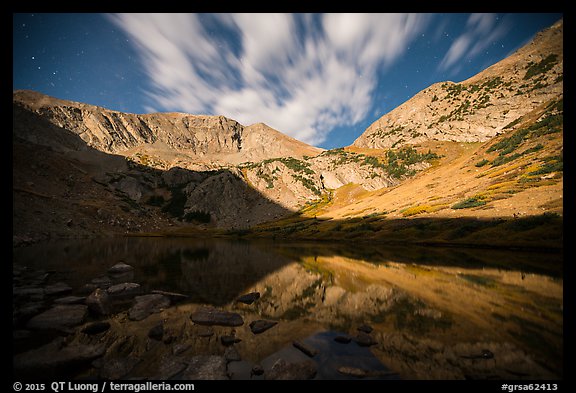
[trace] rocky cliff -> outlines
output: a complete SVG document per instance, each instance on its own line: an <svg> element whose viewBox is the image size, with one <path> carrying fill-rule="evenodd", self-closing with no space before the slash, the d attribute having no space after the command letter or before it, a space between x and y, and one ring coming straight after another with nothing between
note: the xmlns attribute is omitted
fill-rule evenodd
<svg viewBox="0 0 576 393"><path fill-rule="evenodd" d="M14 104L23 107L43 117L56 126L72 132L80 137L88 146L103 152L124 154L131 149L144 145L161 144L172 150L200 159L207 158L209 162L216 159L226 162L238 163L246 161L256 161L273 157L313 155L319 154L323 150L313 147L289 137L261 123L246 127L231 119L221 116L192 115L181 113L157 113L144 115L124 113L86 104L52 98L37 92L20 90L13 93Z"/></svg>
<svg viewBox="0 0 576 393"><path fill-rule="evenodd" d="M536 35L532 42L521 48L513 54L476 75L460 83L446 82L437 83L423 90L406 102L374 122L352 145L357 147L378 148L389 148L429 140L471 142L486 141L502 132L506 125L544 103L557 98L563 93L563 20Z"/></svg>

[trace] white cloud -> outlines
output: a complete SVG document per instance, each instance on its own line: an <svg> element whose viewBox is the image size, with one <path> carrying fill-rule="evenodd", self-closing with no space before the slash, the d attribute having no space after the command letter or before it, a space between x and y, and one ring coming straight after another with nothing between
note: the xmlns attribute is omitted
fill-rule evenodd
<svg viewBox="0 0 576 393"><path fill-rule="evenodd" d="M335 14L313 15L271 14L217 14L213 15L181 14L113 14L109 18L127 33L135 44L153 88L147 94L150 100L150 108L169 111L221 114L234 119L245 125L262 122L307 143L321 144L334 127L356 124L365 118L371 107L379 67L390 65L402 55L411 41L425 28L429 16L422 14ZM481 18L476 24L483 27L488 23ZM222 29L213 29L214 24L226 28L225 37Z"/></svg>
<svg viewBox="0 0 576 393"><path fill-rule="evenodd" d="M488 49L492 43L506 34L510 28L510 24L507 17L501 19L495 14L488 13L484 14L475 13L470 15L466 24L466 29L453 43L438 66L439 70L444 71L452 69L453 72L459 69L458 63L464 61L466 57L471 58L478 56L482 52Z"/></svg>

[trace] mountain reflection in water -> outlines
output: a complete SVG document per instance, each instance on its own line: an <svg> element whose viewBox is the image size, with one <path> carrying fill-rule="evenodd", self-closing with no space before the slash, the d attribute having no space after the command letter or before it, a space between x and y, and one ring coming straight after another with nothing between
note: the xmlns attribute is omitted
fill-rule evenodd
<svg viewBox="0 0 576 393"><path fill-rule="evenodd" d="M563 275L561 254L493 250L374 246L347 244L145 238L121 238L46 243L14 250L14 356L30 351L66 333L68 343L107 342L108 348L102 359L121 362L132 359L121 377L177 377L181 374L160 373L170 364L194 355L223 355L227 349L219 338L231 334L242 340L233 346L249 369L291 346L293 341L321 337L333 337L335 331L355 337L359 326L367 324L373 328L371 335L377 343L368 349L383 367L404 379L519 378L538 379L563 378ZM141 321L128 320L125 310L105 317L90 315L86 321L68 333L37 331L25 332L32 300L22 294L62 281L72 288L71 296L85 294L85 284L106 274L107 269L120 261L135 267L129 281L141 284L141 294L159 290L186 294L188 299ZM212 326L212 336L202 336L204 327L196 325L188 318L197 308L207 305L238 313L244 318L244 326L233 328ZM102 360L96 360L67 374L56 370L56 376L81 377L106 377ZM97 337L80 333L84 325L95 320L105 320L111 323L111 329ZM278 321L277 325L262 334L254 335L248 327L250 322L259 319ZM327 369L329 362L316 360L319 371L315 378L335 378L343 375ZM48 308L58 296L45 294L33 302L38 313ZM162 321L166 339L158 343L148 337L149 330ZM26 283L22 272L26 270L48 274L42 283ZM262 297L250 305L235 302L238 296L257 291ZM228 378L235 374L230 372L239 362L228 362ZM178 359L172 359L176 346L184 350ZM244 371L242 378L261 378ZM322 344L327 352L334 346ZM316 357L326 359L326 353Z"/></svg>

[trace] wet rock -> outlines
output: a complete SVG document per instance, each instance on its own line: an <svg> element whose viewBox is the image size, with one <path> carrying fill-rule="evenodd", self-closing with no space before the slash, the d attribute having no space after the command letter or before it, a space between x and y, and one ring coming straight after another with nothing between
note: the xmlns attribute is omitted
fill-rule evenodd
<svg viewBox="0 0 576 393"><path fill-rule="evenodd" d="M135 297L135 303L128 312L129 319L132 320L138 321L142 320L146 318L151 314L160 312L166 308L170 306L170 300L166 297L162 295L158 294L152 294L148 295L139 296Z"/></svg>
<svg viewBox="0 0 576 393"><path fill-rule="evenodd" d="M375 370L367 370L359 368L352 367L346 366L342 366L337 369L338 372L345 375L352 376L357 378L374 377L392 377L399 375L395 372L391 371Z"/></svg>
<svg viewBox="0 0 576 393"><path fill-rule="evenodd" d="M188 298L189 296L182 294L178 293L159 290L154 290L150 293L157 294L159 294L165 296L170 299L171 303L174 304L184 300Z"/></svg>
<svg viewBox="0 0 576 393"><path fill-rule="evenodd" d="M188 380L223 380L227 379L226 366L226 361L223 356L207 355L200 355L190 358L189 364L185 371L182 374L182 378Z"/></svg>
<svg viewBox="0 0 576 393"><path fill-rule="evenodd" d="M44 299L44 293L45 295L44 289L36 287L17 287L13 288L13 296L15 297L30 298L34 298L40 300Z"/></svg>
<svg viewBox="0 0 576 393"><path fill-rule="evenodd" d="M82 323L87 315L87 306L83 305L58 305L30 319L27 324L27 328L32 329L46 329L59 330L67 332L73 327Z"/></svg>
<svg viewBox="0 0 576 393"><path fill-rule="evenodd" d="M172 353L173 355L177 355L181 354L191 348L191 345L189 344L175 344L172 349Z"/></svg>
<svg viewBox="0 0 576 393"><path fill-rule="evenodd" d="M108 287L106 291L111 296L123 297L126 296L133 296L137 294L142 290L140 284L129 282L125 282Z"/></svg>
<svg viewBox="0 0 576 393"><path fill-rule="evenodd" d="M318 351L314 348L302 342L298 341L293 341L293 346L301 351L305 354L310 357L313 357L318 354Z"/></svg>
<svg viewBox="0 0 576 393"><path fill-rule="evenodd" d="M230 346L225 350L224 355L224 357L227 362L237 361L241 361L241 357L237 350L234 346Z"/></svg>
<svg viewBox="0 0 576 393"><path fill-rule="evenodd" d="M73 296L68 296L66 297L61 298L54 300L55 305L56 304L64 304L62 305L71 304L81 304L85 302L86 298L87 297Z"/></svg>
<svg viewBox="0 0 576 393"><path fill-rule="evenodd" d="M248 380L252 379L252 374L251 372L252 368L252 364L247 361L238 360L240 361L232 361L227 364L227 374L230 380Z"/></svg>
<svg viewBox="0 0 576 393"><path fill-rule="evenodd" d="M339 335L334 338L334 341L339 342L337 343L347 344L351 342L352 338L351 336L347 335Z"/></svg>
<svg viewBox="0 0 576 393"><path fill-rule="evenodd" d="M265 376L265 380L302 380L313 379L317 372L316 366L313 361L307 360L296 363L289 363L282 359L278 359L274 364L270 370Z"/></svg>
<svg viewBox="0 0 576 393"><path fill-rule="evenodd" d="M105 353L106 349L105 345L88 345L76 344L68 346L63 346L64 342L64 338L60 337L53 341L39 348L16 355L13 359L13 366L15 370L20 372L27 371L33 372L38 377L37 373L44 370L59 369L66 369L87 363L101 356Z"/></svg>
<svg viewBox="0 0 576 393"><path fill-rule="evenodd" d="M101 276L91 280L91 283L95 285L98 288L106 289L112 285L112 283L111 279L107 276Z"/></svg>
<svg viewBox="0 0 576 393"><path fill-rule="evenodd" d="M366 324L361 324L357 329L358 331L363 332L369 334L373 331L373 328L370 326Z"/></svg>
<svg viewBox="0 0 576 393"><path fill-rule="evenodd" d="M105 289L97 288L88 296L86 300L86 304L90 310L92 312L97 315L108 315L110 311L110 302L108 294Z"/></svg>
<svg viewBox="0 0 576 393"><path fill-rule="evenodd" d="M214 332L212 328L204 326L202 326L198 329L197 334L200 337L210 337L214 335Z"/></svg>
<svg viewBox="0 0 576 393"><path fill-rule="evenodd" d="M220 338L222 345L226 346L230 346L234 344L242 341L242 340L232 335L223 335L225 336L221 336Z"/></svg>
<svg viewBox="0 0 576 393"><path fill-rule="evenodd" d="M100 378L105 379L111 380L115 380L120 379L126 376L141 360L141 359L131 356L119 358L110 359L106 359L100 371Z"/></svg>
<svg viewBox="0 0 576 393"><path fill-rule="evenodd" d="M162 322L160 322L160 323L151 328L148 333L148 337L155 340L160 341L161 341L164 335L164 326Z"/></svg>
<svg viewBox="0 0 576 393"><path fill-rule="evenodd" d="M169 356L164 356L160 361L158 369L158 374L152 379L159 380L167 380L182 372L187 366L187 363L183 359L179 357Z"/></svg>
<svg viewBox="0 0 576 393"><path fill-rule="evenodd" d="M45 287L44 291L46 295L52 295L65 293L69 292L73 289L65 283L61 282Z"/></svg>
<svg viewBox="0 0 576 393"><path fill-rule="evenodd" d="M255 365L252 367L251 374L258 376L264 374L264 370L262 366L258 365Z"/></svg>
<svg viewBox="0 0 576 393"><path fill-rule="evenodd" d="M103 321L97 321L99 322L94 322L87 325L82 329L82 333L89 335L94 335L102 333L108 330L111 326L109 322Z"/></svg>
<svg viewBox="0 0 576 393"><path fill-rule="evenodd" d="M193 322L200 325L214 325L235 327L236 326L240 326L244 323L243 319L239 314L215 309L207 307L203 307L195 311L190 317Z"/></svg>
<svg viewBox="0 0 576 393"><path fill-rule="evenodd" d="M274 321L264 320L258 320L251 322L249 326L253 334L260 334L271 328L277 324L278 322Z"/></svg>
<svg viewBox="0 0 576 393"><path fill-rule="evenodd" d="M377 343L370 335L363 332L359 332L357 336L354 339L356 343L360 346L366 347L371 346L377 344Z"/></svg>
<svg viewBox="0 0 576 393"><path fill-rule="evenodd" d="M260 298L260 293L258 292L250 292L252 293L245 294L236 299L237 302L239 302L247 304L251 304L253 303Z"/></svg>
<svg viewBox="0 0 576 393"><path fill-rule="evenodd" d="M108 273L111 274L118 274L130 272L134 270L132 266L127 264L123 262L119 262L113 266L108 269Z"/></svg>

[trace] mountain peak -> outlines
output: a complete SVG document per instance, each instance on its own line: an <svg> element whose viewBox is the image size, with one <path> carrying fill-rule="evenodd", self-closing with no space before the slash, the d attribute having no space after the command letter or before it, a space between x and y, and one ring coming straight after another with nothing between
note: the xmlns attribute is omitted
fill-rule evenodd
<svg viewBox="0 0 576 393"><path fill-rule="evenodd" d="M563 19L550 27L537 34L532 41L518 50L508 57L466 80L459 83L449 81L436 83L421 91L403 104L386 114L369 126L363 134L354 141L353 146L365 148L389 148L432 140L466 142L483 142L499 134L510 123L544 103L563 95Z"/></svg>

